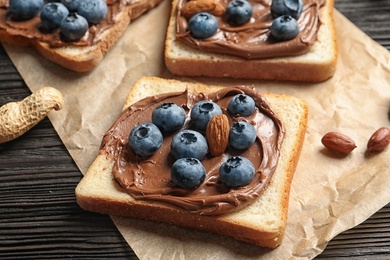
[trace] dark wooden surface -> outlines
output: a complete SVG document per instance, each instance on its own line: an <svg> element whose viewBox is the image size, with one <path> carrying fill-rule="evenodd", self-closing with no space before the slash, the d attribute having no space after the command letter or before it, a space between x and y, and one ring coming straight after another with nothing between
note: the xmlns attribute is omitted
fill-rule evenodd
<svg viewBox="0 0 390 260"><path fill-rule="evenodd" d="M48 119L46 118L26 134L16 140L0 145L0 259L57 259L61 258L88 259L92 258L97 259L113 258L118 259L137 259L108 216L86 212L80 209L75 200L74 189L82 176ZM390 203L362 224L341 234L332 240L326 249L318 258L339 259L349 258L358 259L390 259ZM378 43L390 50L390 0L336 0L336 8ZM0 105L13 101L19 101L31 93L0 45Z"/></svg>

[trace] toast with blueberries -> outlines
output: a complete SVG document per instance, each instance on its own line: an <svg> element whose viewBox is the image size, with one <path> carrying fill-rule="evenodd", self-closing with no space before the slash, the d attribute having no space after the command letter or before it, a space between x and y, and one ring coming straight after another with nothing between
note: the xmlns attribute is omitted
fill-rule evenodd
<svg viewBox="0 0 390 260"><path fill-rule="evenodd" d="M118 0L63 0L59 1L49 0L5 0L0 2L0 42L21 46L31 46L47 59L73 71L80 72L87 72L93 70L122 35L129 24L135 19L144 13L158 5L163 0L139 0L136 4L132 1Z"/></svg>
<svg viewBox="0 0 390 260"><path fill-rule="evenodd" d="M248 0L233 0L229 1L213 0L197 0L196 2L187 0L174 0L172 7L165 45L165 62L167 67L173 74L181 76L201 76L286 81L321 82L333 76L336 68L337 56L337 48L335 28L333 16L334 0L266 0L262 1Z"/></svg>
<svg viewBox="0 0 390 260"><path fill-rule="evenodd" d="M131 88L122 112L104 136L97 157L75 189L77 203L85 210L105 214L149 220L151 225L156 221L218 234L224 240L226 236L262 247L275 248L282 243L286 226L291 181L297 165L307 126L307 105L303 100L291 96L258 92L254 86L213 86L152 77L143 77Z"/></svg>

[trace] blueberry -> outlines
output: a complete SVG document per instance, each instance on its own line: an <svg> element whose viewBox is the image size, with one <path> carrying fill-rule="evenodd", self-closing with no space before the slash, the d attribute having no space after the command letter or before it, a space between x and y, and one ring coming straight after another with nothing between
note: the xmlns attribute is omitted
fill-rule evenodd
<svg viewBox="0 0 390 260"><path fill-rule="evenodd" d="M89 26L87 20L83 17L75 13L71 13L62 23L60 27L60 34L64 41L76 41L80 39L84 36L87 31Z"/></svg>
<svg viewBox="0 0 390 260"><path fill-rule="evenodd" d="M42 25L44 29L50 31L55 29L59 27L69 14L68 10L63 4L59 3L52 2L44 5L40 16Z"/></svg>
<svg viewBox="0 0 390 260"><path fill-rule="evenodd" d="M205 169L202 164L198 159L194 158L182 158L177 160L176 160L172 166L171 170L171 174L172 182L176 185L186 189L194 189L198 187L202 184L205 179L206 173Z"/></svg>
<svg viewBox="0 0 390 260"><path fill-rule="evenodd" d="M206 100L202 100L202 101L197 102L193 107L190 114L192 126L196 129L200 131L205 131L208 123L211 118L216 115L221 114L222 114L222 111L220 107L215 103L211 101Z"/></svg>
<svg viewBox="0 0 390 260"><path fill-rule="evenodd" d="M99 24L106 16L108 11L108 7L105 0L81 0L77 12L80 15L86 18L87 21L91 24Z"/></svg>
<svg viewBox="0 0 390 260"><path fill-rule="evenodd" d="M225 12L226 18L229 24L235 26L239 26L244 24L248 22L252 16L253 12L253 8L251 4L246 0L232 0L228 5Z"/></svg>
<svg viewBox="0 0 390 260"><path fill-rule="evenodd" d="M173 103L163 103L155 108L152 113L152 122L159 127L162 132L168 132L177 130L182 127L184 123L186 118L186 114L183 108Z"/></svg>
<svg viewBox="0 0 390 260"><path fill-rule="evenodd" d="M271 34L274 39L278 41L285 41L293 39L299 34L299 27L297 21L297 20L290 16L284 15L273 20L273 22L271 26Z"/></svg>
<svg viewBox="0 0 390 260"><path fill-rule="evenodd" d="M65 5L69 11L73 12L77 11L78 8L80 4L80 1L83 1L81 0L61 0L61 3Z"/></svg>
<svg viewBox="0 0 390 260"><path fill-rule="evenodd" d="M10 9L12 19L17 20L27 20L32 18L37 15L42 8L44 4L44 0L10 0L9 3L9 11Z"/></svg>
<svg viewBox="0 0 390 260"><path fill-rule="evenodd" d="M197 131L189 130L182 130L174 136L171 142L171 152L175 159L186 158L195 158L201 160L205 157L208 151L208 147L207 142L204 136Z"/></svg>
<svg viewBox="0 0 390 260"><path fill-rule="evenodd" d="M244 157L240 156L235 156L230 158L225 162L221 166L219 172L219 177L222 183L231 188L235 188L240 187L247 185L252 181L254 177L255 171L254 167L250 160Z"/></svg>
<svg viewBox="0 0 390 260"><path fill-rule="evenodd" d="M163 140L162 134L156 125L149 123L143 123L134 127L131 131L128 139L130 148L137 154L143 157L152 156L162 144Z"/></svg>
<svg viewBox="0 0 390 260"><path fill-rule="evenodd" d="M273 0L270 7L271 11L271 14L274 19L280 16L285 15L289 15L298 20L302 12L303 6L303 1L301 0Z"/></svg>
<svg viewBox="0 0 390 260"><path fill-rule="evenodd" d="M239 150L244 150L248 148L255 142L256 138L256 130L253 125L247 122L234 122L230 130L229 137L229 143L232 148Z"/></svg>
<svg viewBox="0 0 390 260"><path fill-rule="evenodd" d="M216 18L216 17L209 13L205 12L200 12L191 17L188 24L189 28L190 31L193 37L199 39L204 39L210 37L216 33L218 29L218 22Z"/></svg>
<svg viewBox="0 0 390 260"><path fill-rule="evenodd" d="M246 117L252 115L255 109L255 102L252 97L249 96L245 94L238 94L234 96L233 96L230 101L228 105L228 110L231 115L238 115Z"/></svg>

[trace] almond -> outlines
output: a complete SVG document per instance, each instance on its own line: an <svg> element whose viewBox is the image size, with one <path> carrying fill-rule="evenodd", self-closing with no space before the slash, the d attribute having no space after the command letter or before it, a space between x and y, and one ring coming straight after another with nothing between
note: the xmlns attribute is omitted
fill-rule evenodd
<svg viewBox="0 0 390 260"><path fill-rule="evenodd" d="M390 142L390 129L386 127L382 127L373 133L373 134L370 138L367 144L367 151L371 153L375 153L383 151L389 144Z"/></svg>
<svg viewBox="0 0 390 260"><path fill-rule="evenodd" d="M347 154L351 152L358 146L356 146L354 141L349 137L343 134L336 132L330 132L326 134L325 134L321 140L321 141L325 147L332 151L341 153L346 154Z"/></svg>
<svg viewBox="0 0 390 260"><path fill-rule="evenodd" d="M218 0L191 0L184 5L181 11L182 15L188 20L194 15L200 12L208 12L216 16L220 16L224 14L225 11L224 8Z"/></svg>
<svg viewBox="0 0 390 260"><path fill-rule="evenodd" d="M212 156L218 156L222 154L225 150L228 144L230 126L229 128L229 122L227 116L223 114L219 114L211 118L207 125L206 132L206 139L209 145L209 149Z"/></svg>

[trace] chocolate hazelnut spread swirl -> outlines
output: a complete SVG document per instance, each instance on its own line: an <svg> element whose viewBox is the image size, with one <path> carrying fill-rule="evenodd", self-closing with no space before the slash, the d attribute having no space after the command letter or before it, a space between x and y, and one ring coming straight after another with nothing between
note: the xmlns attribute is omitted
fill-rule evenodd
<svg viewBox="0 0 390 260"><path fill-rule="evenodd" d="M270 12L271 0L247 0L252 4L253 10L253 15L249 22L241 26L232 26L228 24L224 16L216 16L219 26L217 33L210 37L202 40L193 38L188 29L188 22L181 13L183 6L188 0L179 0L177 8L176 21L177 21L176 32L176 40L177 40L193 48L208 52L232 55L248 59L256 59L295 56L306 53L310 50L310 46L313 45L317 38L317 33L321 23L319 15L321 7L325 6L325 0L303 0L303 10L298 22L300 32L298 36L291 40L279 42L275 41L270 34L270 28L273 20ZM220 0L220 2L225 8L231 0Z"/></svg>
<svg viewBox="0 0 390 260"><path fill-rule="evenodd" d="M9 0L0 1L0 30L5 30L7 34L14 36L19 36L25 38L47 42L52 47L60 47L68 45L75 46L90 46L100 42L102 34L117 23L121 22L117 15L125 8L131 8L130 12L133 19L137 17L146 10L150 9L149 6L154 6L157 1L155 0L148 1L130 0L106 0L108 11L106 18L97 25L91 25L82 39L72 42L62 40L59 34L59 29L49 32L43 32L40 27L40 14L31 19L24 21L13 21L11 18L11 14L8 8ZM45 3L52 2L57 2L55 1L48 1L46 0Z"/></svg>
<svg viewBox="0 0 390 260"><path fill-rule="evenodd" d="M212 215L224 214L245 207L261 195L275 172L279 159L280 149L284 136L284 128L282 123L277 117L264 97L253 88L242 86L228 87L212 94L196 93L188 91L163 94L146 98L125 109L117 120L104 136L100 149L100 153L115 161L112 173L122 189L136 199L142 200L157 201L173 205L197 214ZM224 114L228 116L230 126L235 121L246 120L255 126L257 133L256 141L248 150L240 151L228 147L222 155L215 157L209 155L201 161L206 170L206 178L202 185L193 190L184 189L174 185L171 181L170 172L174 160L170 152L170 144L175 133L164 134L163 144L155 154L145 159L136 155L128 146L128 137L132 128L140 123L151 122L151 115L154 108L163 103L172 102L181 106L186 110L187 118L183 128L191 128L191 121L189 117L189 112L195 103L204 99L216 102L221 108ZM250 184L239 188L230 189L220 182L218 177L221 164L231 157L239 154L249 159L253 164L256 170L254 179ZM227 110L227 106L232 96L239 93L244 93L254 98L256 106L255 112L249 117L231 117Z"/></svg>

